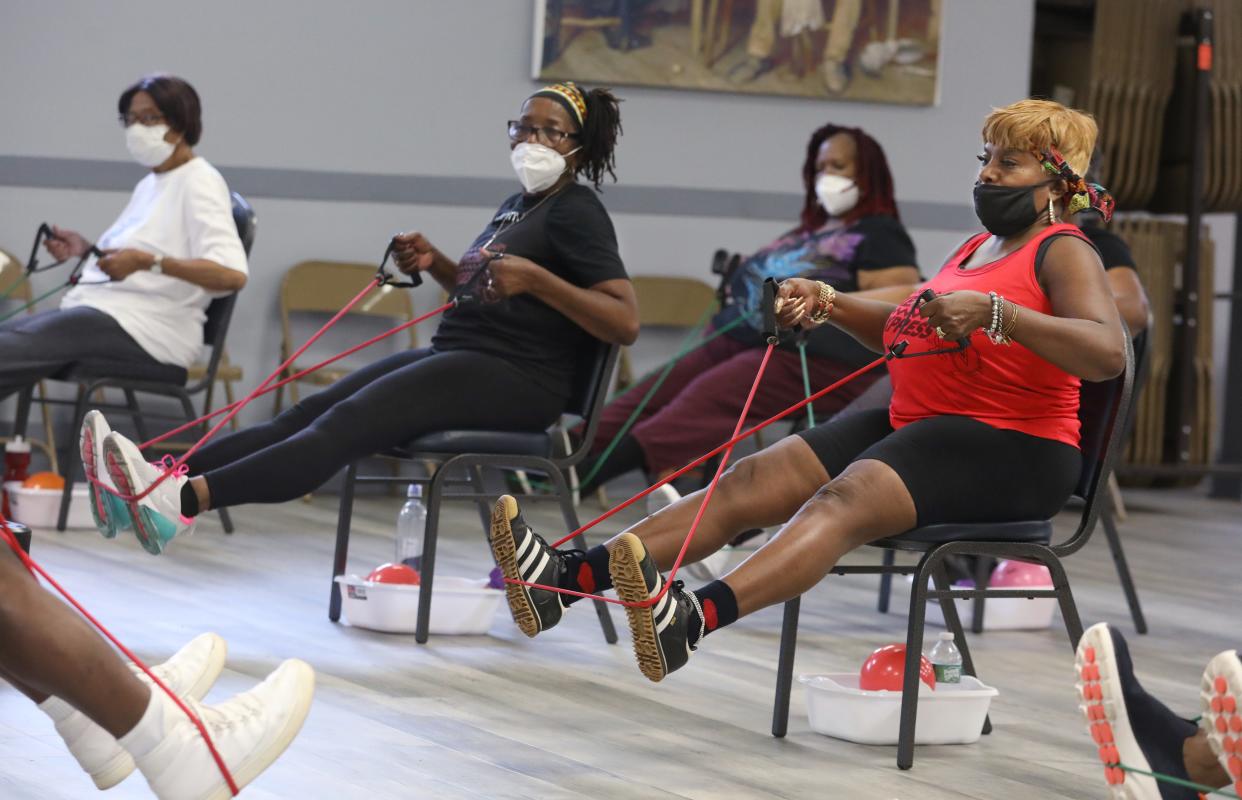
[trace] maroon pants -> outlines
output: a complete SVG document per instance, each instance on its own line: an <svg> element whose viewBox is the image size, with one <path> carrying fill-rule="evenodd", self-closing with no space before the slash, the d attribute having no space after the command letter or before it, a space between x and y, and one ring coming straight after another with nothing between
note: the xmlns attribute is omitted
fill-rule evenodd
<svg viewBox="0 0 1242 800"><path fill-rule="evenodd" d="M730 438L765 351L738 341L725 334L677 363L629 432L640 444L648 470L655 475L683 466ZM749 412L747 423L756 423L779 412L805 397L800 360L798 352L778 349L772 355ZM632 413L657 377L659 372L605 407L596 439L595 452L603 450ZM829 418L864 391L884 371L875 369L813 403L818 422ZM811 390L818 391L854 370L829 359L808 357Z"/></svg>

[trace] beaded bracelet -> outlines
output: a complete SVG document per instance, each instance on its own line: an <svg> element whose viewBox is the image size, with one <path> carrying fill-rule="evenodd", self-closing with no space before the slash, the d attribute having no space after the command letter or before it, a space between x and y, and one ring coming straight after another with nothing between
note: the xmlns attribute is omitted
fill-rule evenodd
<svg viewBox="0 0 1242 800"><path fill-rule="evenodd" d="M988 292L991 302L992 310L991 325L986 331L988 338L996 345L1003 344L1008 345L1010 341L1003 331L1004 297L994 292Z"/></svg>

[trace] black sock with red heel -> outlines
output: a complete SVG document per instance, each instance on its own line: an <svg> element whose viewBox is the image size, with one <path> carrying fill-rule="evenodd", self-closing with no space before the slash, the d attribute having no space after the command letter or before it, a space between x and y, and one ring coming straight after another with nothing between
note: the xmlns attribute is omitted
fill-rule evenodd
<svg viewBox="0 0 1242 800"><path fill-rule="evenodd" d="M713 631L731 624L737 620L739 615L737 600L731 588L724 581L716 580L692 592L698 599L703 612L703 630L705 636ZM697 626L690 626L691 636L690 644L696 644Z"/></svg>
<svg viewBox="0 0 1242 800"><path fill-rule="evenodd" d="M612 587L612 580L609 571L609 551L602 545L598 545L586 551L577 550L566 552L565 557L566 570L561 587L590 594L598 594ZM567 606L584 598L571 595L562 595L562 603Z"/></svg>

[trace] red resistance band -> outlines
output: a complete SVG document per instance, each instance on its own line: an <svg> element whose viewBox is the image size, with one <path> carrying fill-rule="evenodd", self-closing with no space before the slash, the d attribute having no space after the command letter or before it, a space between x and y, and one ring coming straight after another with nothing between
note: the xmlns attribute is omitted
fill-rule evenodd
<svg viewBox="0 0 1242 800"><path fill-rule="evenodd" d="M216 748L204 724L174 692L142 661L123 644L23 550L10 530L6 519L0 513L0 531L9 547L32 575L37 575L50 585L75 609L126 657L144 673L158 689L162 690L190 720L198 730L232 795L237 796L239 790L230 772Z"/></svg>
<svg viewBox="0 0 1242 800"><path fill-rule="evenodd" d="M886 362L890 356L883 356L747 430L739 432L748 414L751 403L766 367L774 345L769 344L731 438L685 466L551 544L555 549L650 494L657 489L683 475L718 454L722 454L721 462L710 483L663 589L655 596L639 602L631 603L614 598L551 586L506 578L504 582L630 607L646 608L655 604L667 593L686 553L735 445L742 440L749 437Z"/></svg>

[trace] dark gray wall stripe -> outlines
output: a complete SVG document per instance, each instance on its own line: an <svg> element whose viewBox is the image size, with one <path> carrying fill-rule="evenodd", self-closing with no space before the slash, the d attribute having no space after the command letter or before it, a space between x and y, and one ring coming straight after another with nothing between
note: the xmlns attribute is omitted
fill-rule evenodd
<svg viewBox="0 0 1242 800"><path fill-rule="evenodd" d="M395 175L249 167L220 167L231 188L246 196L337 202L362 202L476 207L492 207L515 189L513 180L457 176ZM621 185L605 187L604 202L612 212L783 221L796 218L802 205L802 196L791 193ZM0 185L37 188L129 191L146 170L128 161L15 156L0 156ZM916 201L901 203L902 218L909 228L927 230L970 231L979 226L970 206Z"/></svg>

